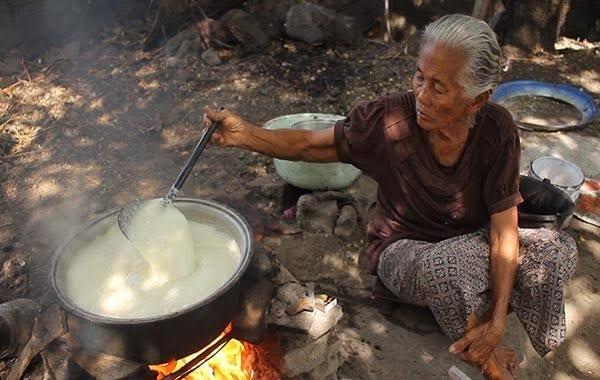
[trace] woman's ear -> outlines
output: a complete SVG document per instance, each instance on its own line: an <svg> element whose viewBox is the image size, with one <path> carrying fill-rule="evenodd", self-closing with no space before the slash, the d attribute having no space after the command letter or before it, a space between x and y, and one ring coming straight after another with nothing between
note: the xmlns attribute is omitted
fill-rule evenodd
<svg viewBox="0 0 600 380"><path fill-rule="evenodd" d="M485 105L485 103L489 100L491 91L488 90L480 94L473 99L469 107L469 112L470 114L474 114Z"/></svg>

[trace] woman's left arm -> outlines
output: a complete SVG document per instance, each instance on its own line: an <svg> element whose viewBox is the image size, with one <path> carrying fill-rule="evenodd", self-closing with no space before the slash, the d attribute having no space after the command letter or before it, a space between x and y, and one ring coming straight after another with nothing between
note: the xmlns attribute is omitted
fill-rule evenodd
<svg viewBox="0 0 600 380"><path fill-rule="evenodd" d="M517 207L515 206L504 211L497 213L491 215L491 219L490 242L491 246L490 257L490 274L492 295L491 318L492 323L502 328L502 333L505 327L516 273L519 247L518 232L518 218Z"/></svg>
<svg viewBox="0 0 600 380"><path fill-rule="evenodd" d="M492 304L486 316L474 326L460 339L450 347L450 352L456 354L466 361L480 366L484 366L490 355L499 343L505 331L514 281L516 272L519 246L518 237L518 221L517 206L491 215L490 246L490 275L492 295Z"/></svg>

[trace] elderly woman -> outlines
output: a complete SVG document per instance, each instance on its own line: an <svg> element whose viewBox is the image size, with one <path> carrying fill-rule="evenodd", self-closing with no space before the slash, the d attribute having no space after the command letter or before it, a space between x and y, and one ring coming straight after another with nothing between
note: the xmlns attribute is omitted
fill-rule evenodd
<svg viewBox="0 0 600 380"><path fill-rule="evenodd" d="M222 123L213 140L217 145L239 147L282 159L321 162L343 161L355 166L378 182L377 204L368 227L368 250L373 270L388 289L404 302L429 308L445 334L455 341L449 350L468 363L478 366L487 378L511 379L518 366L516 354L499 343L507 327L507 314L513 310L527 332L536 351L543 356L565 339L563 287L575 269L576 249L574 241L565 233L547 230L518 230L517 206L522 200L519 190L520 143L517 128L506 110L488 100L501 75L501 52L494 33L486 23L464 15L447 15L428 25L425 29L411 91L360 103L331 129L320 131L286 130L269 131L251 124L228 110L206 109L207 118Z"/></svg>

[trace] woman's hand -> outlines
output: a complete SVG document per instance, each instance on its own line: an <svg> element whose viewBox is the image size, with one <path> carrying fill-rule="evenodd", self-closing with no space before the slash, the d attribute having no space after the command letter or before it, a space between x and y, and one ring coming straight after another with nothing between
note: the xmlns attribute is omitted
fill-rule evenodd
<svg viewBox="0 0 600 380"><path fill-rule="evenodd" d="M485 366L492 353L499 344L506 327L506 317L501 321L495 319L491 319L480 324L470 330L460 339L450 346L449 351L452 354L456 354L460 359L477 367L482 371L486 370Z"/></svg>
<svg viewBox="0 0 600 380"><path fill-rule="evenodd" d="M205 114L203 121L203 127L207 128L213 121L220 122L218 129L212 134L211 142L222 147L241 147L244 143L246 139L246 135L247 131L252 125L233 112L226 109L219 110L207 106L204 110Z"/></svg>

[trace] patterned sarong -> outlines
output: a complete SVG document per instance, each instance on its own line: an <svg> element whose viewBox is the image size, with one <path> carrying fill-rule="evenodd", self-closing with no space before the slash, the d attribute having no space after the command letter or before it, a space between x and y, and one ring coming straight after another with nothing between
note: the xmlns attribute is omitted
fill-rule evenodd
<svg viewBox="0 0 600 380"><path fill-rule="evenodd" d="M489 265L490 244L488 230L483 230L476 233L459 236L435 243L404 239L393 243L382 252L377 271L381 282L403 302L429 308L445 334L456 341L465 334L468 316L473 313L479 318L488 310L491 304ZM519 229L520 247L518 265L511 302L512 309L526 330L536 351L542 356L560 345L565 337L566 330L563 294L564 286L575 270L577 250L574 240L567 233L543 229Z"/></svg>

